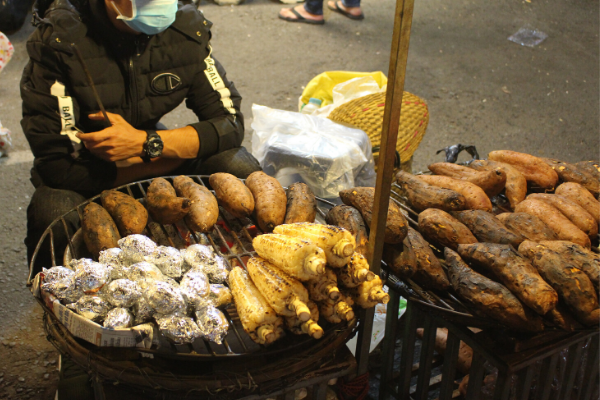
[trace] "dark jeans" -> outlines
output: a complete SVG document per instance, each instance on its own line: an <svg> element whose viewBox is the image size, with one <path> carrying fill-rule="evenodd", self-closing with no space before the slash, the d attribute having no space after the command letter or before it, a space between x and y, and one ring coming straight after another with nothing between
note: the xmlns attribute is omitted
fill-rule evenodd
<svg viewBox="0 0 600 400"><path fill-rule="evenodd" d="M40 239L45 231L53 221L86 200L85 197L73 191L56 189L42 185L36 188L27 210L27 235L25 242L27 249L28 262L30 262ZM216 172L226 172L241 178L245 178L254 171L262 170L259 163L243 146L223 152L203 160L188 160L170 175L209 175ZM63 251L67 245L68 241L64 226L61 222L52 229L53 233L54 248L57 252L55 255L57 266L62 264ZM41 271L42 267L48 268L52 266L49 237L47 236L37 253L34 268L34 274ZM79 228L79 218L77 213L70 213L65 219L65 224L70 236Z"/></svg>
<svg viewBox="0 0 600 400"><path fill-rule="evenodd" d="M323 4L325 0L305 0L304 6L305 10L311 14L316 15L323 15ZM342 0L342 4L346 7L360 7L360 0ZM334 0L337 1L339 0Z"/></svg>

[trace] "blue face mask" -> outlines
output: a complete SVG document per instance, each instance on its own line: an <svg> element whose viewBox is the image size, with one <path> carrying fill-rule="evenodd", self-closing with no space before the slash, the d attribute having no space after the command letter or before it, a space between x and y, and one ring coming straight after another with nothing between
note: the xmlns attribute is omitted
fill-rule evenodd
<svg viewBox="0 0 600 400"><path fill-rule="evenodd" d="M132 4L132 17L127 17L123 15L113 2L113 6L119 14L118 19L123 20L129 27L138 32L144 33L148 35L155 35L167 29L175 20L176 13L178 8L177 4L177 0L131 0Z"/></svg>

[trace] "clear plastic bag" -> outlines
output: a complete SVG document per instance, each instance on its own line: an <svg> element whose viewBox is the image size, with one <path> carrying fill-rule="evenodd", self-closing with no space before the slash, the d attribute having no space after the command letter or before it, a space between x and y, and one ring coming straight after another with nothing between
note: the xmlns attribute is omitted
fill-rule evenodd
<svg viewBox="0 0 600 400"><path fill-rule="evenodd" d="M291 183L301 181L307 184L317 196L327 198L337 198L339 191L358 186L374 186L376 178L370 140L364 131L343 126L325 118L288 111L274 109L254 104L252 108L253 120L252 154L256 157L265 173L276 178L284 186L289 186Z"/></svg>
<svg viewBox="0 0 600 400"><path fill-rule="evenodd" d="M12 146L11 132L6 128L4 127L0 121L0 157L7 155Z"/></svg>

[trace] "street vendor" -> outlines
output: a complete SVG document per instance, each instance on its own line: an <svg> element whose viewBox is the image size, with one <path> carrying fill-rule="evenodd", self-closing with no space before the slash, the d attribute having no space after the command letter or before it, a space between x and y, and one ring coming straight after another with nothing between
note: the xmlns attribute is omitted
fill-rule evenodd
<svg viewBox="0 0 600 400"><path fill-rule="evenodd" d="M183 5L174 0L38 0L34 9L34 22L38 27L26 43L30 59L20 80L23 105L22 127L35 158L30 178L36 189L29 206L26 244L29 261L42 234L52 221L86 199L105 190L135 181L165 175L230 173L242 178L260 168L256 159L241 146L244 135L243 117L240 111L241 97L233 84L227 80L223 67L212 55L210 23L193 5ZM184 102L197 115L199 122L175 129L168 129L159 123L163 116ZM37 252L36 269L50 265L48 243ZM55 248L60 248L62 228L54 232ZM78 221L67 221L72 232L78 227Z"/></svg>

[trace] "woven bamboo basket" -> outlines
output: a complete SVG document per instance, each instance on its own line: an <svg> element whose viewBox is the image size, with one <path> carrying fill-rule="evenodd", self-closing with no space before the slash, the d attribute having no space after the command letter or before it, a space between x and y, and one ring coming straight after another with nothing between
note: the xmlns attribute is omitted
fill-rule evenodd
<svg viewBox="0 0 600 400"><path fill-rule="evenodd" d="M429 120L428 106L424 100L408 92L404 92L402 102L402 110L397 139L395 172L401 168L410 172L413 154L418 147L426 131ZM362 97L343 104L332 111L329 118L334 121L354 126L366 132L371 142L374 157L377 163L381 141L381 136L386 92L381 92Z"/></svg>

